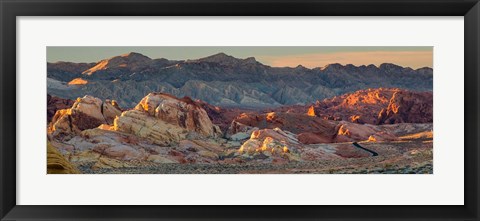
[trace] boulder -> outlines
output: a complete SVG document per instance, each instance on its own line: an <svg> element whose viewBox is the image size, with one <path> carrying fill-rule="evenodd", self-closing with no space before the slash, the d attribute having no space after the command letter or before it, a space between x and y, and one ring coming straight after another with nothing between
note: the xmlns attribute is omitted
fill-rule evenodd
<svg viewBox="0 0 480 221"><path fill-rule="evenodd" d="M267 156L277 155L282 154L287 154L291 152L296 152L300 145L296 135L290 132L282 130L278 128L268 129L257 130L253 132L249 140L245 141L239 149L239 153L244 154L242 153L252 154L256 153L261 153Z"/></svg>
<svg viewBox="0 0 480 221"><path fill-rule="evenodd" d="M114 119L121 114L121 111L109 102L103 102L99 99L88 95L77 99L71 108L67 109L58 110L53 117L48 129L49 133L50 134L55 137L72 135L77 134L84 130L95 128L103 124L112 124Z"/></svg>

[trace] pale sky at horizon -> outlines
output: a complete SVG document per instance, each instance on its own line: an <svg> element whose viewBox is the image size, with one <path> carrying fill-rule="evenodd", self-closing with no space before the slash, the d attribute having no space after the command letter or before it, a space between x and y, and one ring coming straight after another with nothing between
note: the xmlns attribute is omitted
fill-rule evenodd
<svg viewBox="0 0 480 221"><path fill-rule="evenodd" d="M429 46L399 46L395 47L363 46L343 46L339 47L333 46L249 46L179 46L125 47L124 46L114 47L78 46L73 47L69 46L53 46L47 47L47 62L65 61L74 62L97 62L104 59L132 52L140 53L153 59L160 58L165 58L171 60L179 60L196 59L208 56L222 52L229 55L239 58L255 57L260 62L264 64L276 67L294 67L301 65L309 68L322 67L328 64L339 63L343 65L352 64L357 66L373 64L378 66L382 63L393 63L405 67L417 68L426 67L433 67L433 47Z"/></svg>

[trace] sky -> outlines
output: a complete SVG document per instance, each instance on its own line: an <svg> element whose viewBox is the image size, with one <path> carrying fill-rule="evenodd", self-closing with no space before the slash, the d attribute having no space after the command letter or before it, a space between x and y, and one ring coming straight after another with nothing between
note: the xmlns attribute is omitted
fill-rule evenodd
<svg viewBox="0 0 480 221"><path fill-rule="evenodd" d="M153 59L158 58L165 58L171 60L178 60L197 59L222 52L229 55L239 58L255 57L256 60L264 64L276 67L294 67L301 65L308 68L323 67L328 64L339 63L343 65L352 64L357 66L373 64L378 66L383 63L393 63L405 67L417 68L426 67L433 67L433 47L429 46L398 46L394 47L386 46L343 46L339 47L333 46L249 46L179 46L123 47L125 46L113 47L79 46L74 47L68 46L49 46L47 49L47 62L65 61L74 62L97 62L104 59L132 52L140 53Z"/></svg>

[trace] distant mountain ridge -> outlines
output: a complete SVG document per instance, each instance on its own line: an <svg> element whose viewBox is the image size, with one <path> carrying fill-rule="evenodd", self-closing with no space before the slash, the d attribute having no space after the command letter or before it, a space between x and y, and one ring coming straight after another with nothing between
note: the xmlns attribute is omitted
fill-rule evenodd
<svg viewBox="0 0 480 221"><path fill-rule="evenodd" d="M138 53L134 52L99 61L95 63L79 63L65 62L47 63L48 93L62 98L75 99L89 94L102 99L116 99L122 107L133 107L136 102L151 92L164 92L179 97L188 96L218 106L267 107L310 103L327 98L367 88L398 88L416 91L432 91L433 85L433 69L427 68L411 69L388 63L377 66L373 65L365 65L357 66L351 65L331 64L324 67L309 69L300 65L294 68L288 67L273 67L260 63L253 57L241 59L221 53L198 59L177 61L164 59L153 59ZM85 79L88 83L81 85L68 85L68 82L78 78Z"/></svg>

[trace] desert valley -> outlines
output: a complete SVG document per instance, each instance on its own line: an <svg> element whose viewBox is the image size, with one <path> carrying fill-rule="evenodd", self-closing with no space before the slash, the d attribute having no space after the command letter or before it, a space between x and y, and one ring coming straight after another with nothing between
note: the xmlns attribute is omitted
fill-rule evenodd
<svg viewBox="0 0 480 221"><path fill-rule="evenodd" d="M387 63L378 66L366 64L361 66L332 64L319 68L293 67L273 67L263 64L252 57L241 59L222 53L194 60L182 60L152 59L139 53L134 52L90 63L56 62L47 64L47 173L182 174L264 174L268 173L361 174L433 174L433 70L427 67L415 69Z"/></svg>

